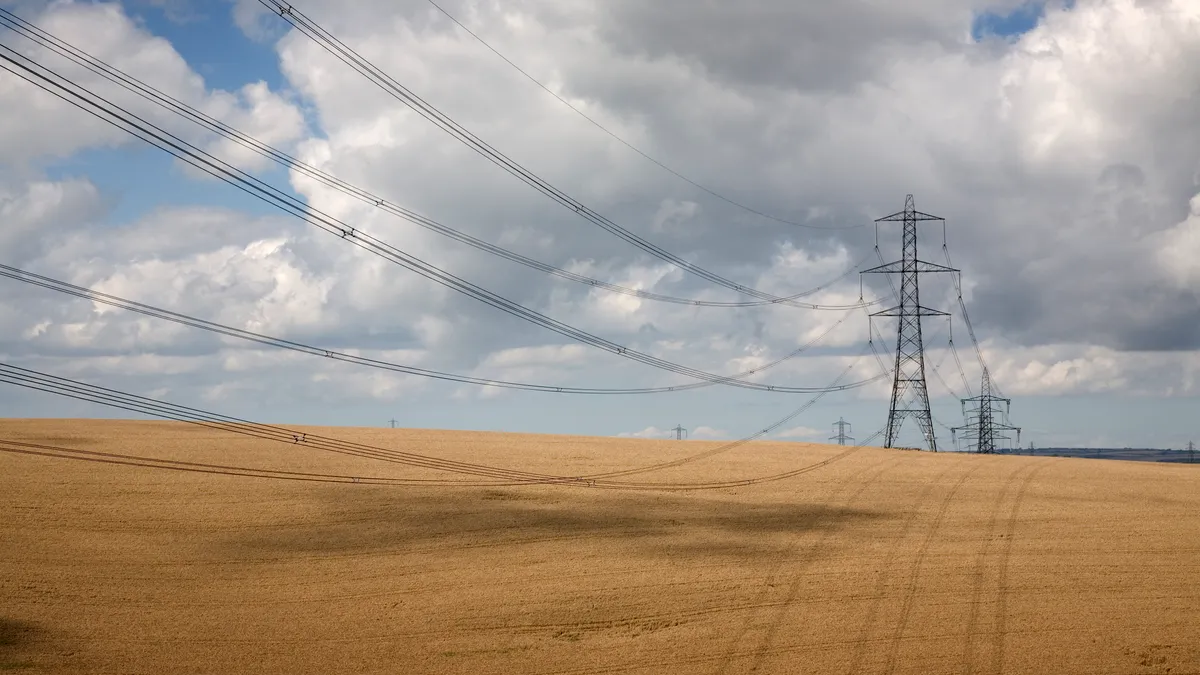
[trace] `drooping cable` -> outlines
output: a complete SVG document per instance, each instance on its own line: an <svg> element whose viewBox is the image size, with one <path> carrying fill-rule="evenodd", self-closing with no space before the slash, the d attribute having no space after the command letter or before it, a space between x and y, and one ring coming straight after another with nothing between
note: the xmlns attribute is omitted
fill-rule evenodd
<svg viewBox="0 0 1200 675"><path fill-rule="evenodd" d="M323 358L399 373L475 385L552 393L605 395L616 394L648 394L687 391L715 385L715 382L699 382L669 386L619 389L574 387L525 383L461 375L400 364L318 347L221 324L68 283L0 263L0 276L24 283L182 325L267 346L285 349ZM810 341L777 360L731 376L739 378L764 372L802 353L825 338L850 317L848 313Z"/></svg>
<svg viewBox="0 0 1200 675"><path fill-rule="evenodd" d="M579 215L589 222L654 256L708 281L759 299L772 300L778 296L735 282L680 257L645 239L605 217L522 166L413 93L291 5L278 0L259 0L263 4L336 58L346 64L385 92L471 149L552 200Z"/></svg>
<svg viewBox="0 0 1200 675"><path fill-rule="evenodd" d="M954 359L965 389L969 396L973 396L973 390L967 377L957 350L952 342L949 348Z"/></svg>
<svg viewBox="0 0 1200 675"><path fill-rule="evenodd" d="M62 447L11 439L0 439L0 452L57 459L67 459L95 463L218 475L292 481L412 487L508 487L537 484L533 482L486 482L409 479L378 476L289 471L164 459ZM712 490L763 484L784 480L815 471L845 458L858 448L852 448L833 456L786 472L753 477L743 480L703 483L671 483L638 485L610 484L581 480L558 484L567 486L614 490L670 492Z"/></svg>
<svg viewBox="0 0 1200 675"><path fill-rule="evenodd" d="M766 385L716 375L661 359L626 347L553 319L460 278L377 239L361 236L356 229L339 220L310 207L297 199L207 153L184 140L135 115L5 46L0 44L0 67L92 115L169 153L197 168L281 210L388 261L415 272L439 284L512 315L580 342L646 365L702 380L755 390L788 393L813 393L821 389ZM852 388L862 383L852 383L842 388Z"/></svg>
<svg viewBox="0 0 1200 675"><path fill-rule="evenodd" d="M812 289L771 299L743 301L720 301L685 298L633 288L589 277L530 258L442 224L331 175L232 127L77 48L10 12L0 7L0 25L168 111L263 157L361 202L451 239L535 270L587 286L652 301L703 307L740 308L782 305L815 310L838 310L878 304L878 300L848 305L819 304L798 301L828 288L856 271L866 259L860 260L840 275ZM371 236L359 230L360 237Z"/></svg>
<svg viewBox="0 0 1200 675"><path fill-rule="evenodd" d="M886 427L878 430L858 443L855 447L866 447L873 441L884 435L886 431Z"/></svg>
<svg viewBox="0 0 1200 675"><path fill-rule="evenodd" d="M962 292L961 273L951 274L957 295L957 302L980 366L983 371L988 371L979 343L968 315ZM963 375L964 383L969 396L973 396L973 389L969 384L955 349L955 358ZM944 242L942 251L949 266L952 266L947 246ZM997 393L1001 393L998 387L993 383Z"/></svg>
<svg viewBox="0 0 1200 675"><path fill-rule="evenodd" d="M740 446L762 437L776 430L805 412L815 405L830 392L822 391L783 418L749 436L685 458L644 467L607 473L604 477L619 477L643 473L649 471L671 468L726 452ZM838 376L831 384L835 385L850 374L857 365L866 351L865 347Z"/></svg>
<svg viewBox="0 0 1200 675"><path fill-rule="evenodd" d="M565 478L447 460L339 440L274 425L263 424L122 392L0 362L0 382L156 417L183 422L266 440L285 442L326 451L403 464L407 466L511 480L563 480Z"/></svg>
<svg viewBox="0 0 1200 675"><path fill-rule="evenodd" d="M946 391L956 400L961 400L961 398L953 388L949 385L940 372L940 367L944 364L947 354L944 353L940 361L936 364L932 364L931 368L936 378Z"/></svg>
<svg viewBox="0 0 1200 675"><path fill-rule="evenodd" d="M645 152L612 131L571 103L537 79L482 38L434 0L427 0L433 7L486 48L534 84L601 131L640 156L683 181L708 194L739 209L766 219L785 224L814 229L851 229L851 227L840 227L822 226L794 221L767 213L730 198L692 179ZM852 227L860 227L864 224Z"/></svg>
<svg viewBox="0 0 1200 675"><path fill-rule="evenodd" d="M870 333L868 338L871 349L877 362L885 376L891 376L895 364L889 365L891 358L886 358L881 354L876 346L876 338L880 344L885 342L872 321L869 326Z"/></svg>
<svg viewBox="0 0 1200 675"><path fill-rule="evenodd" d="M365 478L322 474L306 474L344 482L394 482L407 485L513 485L548 484L617 489L685 490L718 489L780 480L814 470L844 457L847 452L791 471L739 480L686 483L660 483L605 480L610 477L660 470L705 458L739 447L773 431L809 408L827 392L823 392L783 419L752 435L682 459L628 470L577 476L562 476L525 472L484 465L454 461L312 434L275 425L267 425L88 384L0 362L0 382L159 418L184 422L236 434L318 450L428 469L496 479L485 483L426 479ZM843 379L857 364L861 354L837 378ZM256 470L265 473L284 474L297 472ZM153 460L172 464L169 460Z"/></svg>
<svg viewBox="0 0 1200 675"><path fill-rule="evenodd" d="M483 487L506 486L514 484L506 482L479 482L458 480L416 479L293 471L165 459L87 450L19 441L15 439L0 439L0 451L15 454L31 455L63 459L74 459L100 463L221 475L310 482L359 483L371 485L416 486L468 486Z"/></svg>

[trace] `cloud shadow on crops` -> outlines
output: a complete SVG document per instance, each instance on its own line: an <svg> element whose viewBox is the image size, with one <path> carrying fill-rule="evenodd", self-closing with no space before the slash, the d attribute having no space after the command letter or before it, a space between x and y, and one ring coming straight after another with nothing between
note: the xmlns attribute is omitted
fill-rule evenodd
<svg viewBox="0 0 1200 675"><path fill-rule="evenodd" d="M31 622L0 618L0 650L8 651L21 648L32 642L39 630L36 625Z"/></svg>
<svg viewBox="0 0 1200 675"><path fill-rule="evenodd" d="M8 671L19 672L36 666L32 658L35 653L44 649L46 641L46 633L38 624L28 621L0 617L0 671Z"/></svg>
<svg viewBox="0 0 1200 675"><path fill-rule="evenodd" d="M240 533L222 542L235 555L302 556L328 554L405 552L417 549L504 547L557 540L586 539L646 555L699 555L748 558L775 555L795 540L790 536L816 530L848 528L855 523L893 517L887 513L803 503L755 504L690 495L632 494L542 488L423 491L369 487L360 490L332 487L320 490L322 505L317 514L304 520Z"/></svg>

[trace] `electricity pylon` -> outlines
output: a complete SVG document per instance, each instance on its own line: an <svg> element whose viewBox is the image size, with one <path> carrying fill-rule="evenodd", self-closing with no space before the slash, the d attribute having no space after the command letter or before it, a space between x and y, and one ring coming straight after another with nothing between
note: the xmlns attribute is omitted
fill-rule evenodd
<svg viewBox="0 0 1200 675"><path fill-rule="evenodd" d="M962 437L969 442L970 451L986 454L996 453L997 440L1011 440L1007 432L1016 431L1016 441L1019 446L1021 429L1008 424L1008 416L1011 400L993 395L989 371L984 367L979 396L962 399L963 413L968 422L965 426L951 428L952 435L963 431Z"/></svg>
<svg viewBox="0 0 1200 675"><path fill-rule="evenodd" d="M917 254L917 223L921 221L945 221L939 217L916 211L912 194L906 196L904 210L875 220L878 243L878 223L883 222L903 222L902 259L869 269L862 273L900 274L899 305L871 314L871 317L898 317L897 342L893 385L884 447L895 447L903 421L910 416L915 419L931 451L937 450L926 382L921 323L922 316L949 316L944 312L920 305L918 280L921 273L958 272L957 269L920 260Z"/></svg>
<svg viewBox="0 0 1200 675"><path fill-rule="evenodd" d="M677 440L681 440L687 436L687 430L680 425L676 425L678 426L669 430L675 431L677 436Z"/></svg>
<svg viewBox="0 0 1200 675"><path fill-rule="evenodd" d="M846 434L846 430L851 427L851 423L845 422L843 418L839 417L839 421L832 425L837 428L837 433L833 436L829 437L829 440L836 440L838 444L844 446L847 440L853 442L855 439Z"/></svg>

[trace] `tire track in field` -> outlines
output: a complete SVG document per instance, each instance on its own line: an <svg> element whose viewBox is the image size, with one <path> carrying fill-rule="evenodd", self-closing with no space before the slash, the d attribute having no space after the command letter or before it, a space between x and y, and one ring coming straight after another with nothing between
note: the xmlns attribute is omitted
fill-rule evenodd
<svg viewBox="0 0 1200 675"><path fill-rule="evenodd" d="M697 665L711 662L720 657L701 655L678 656L677 647L655 650L642 654L640 660L608 665L580 666L538 671L538 675L601 675L642 671L657 673L670 671L664 663L672 666ZM831 656L840 653L844 647L856 644L856 640L834 640L820 643L790 644L771 648L771 656L794 656L804 654L824 653ZM1043 628L1021 630L1013 632L1039 637L1042 641L1051 641L1066 636L1092 633L1092 628ZM929 635L934 639L949 639L957 636L959 632L955 630ZM869 641L881 645L887 638L874 638Z"/></svg>
<svg viewBox="0 0 1200 675"><path fill-rule="evenodd" d="M1042 464L1027 474L1022 482L1009 514L1003 551L999 563L999 572L997 586L997 610L992 642L993 651L992 672L998 674L1003 672L1005 653L1007 610L1007 601L1010 590L1008 583L1008 571L1011 557L1013 540L1019 511L1031 481L1037 474L1055 460L1050 460Z"/></svg>
<svg viewBox="0 0 1200 675"><path fill-rule="evenodd" d="M933 488L953 467L947 467L932 480L926 483L916 500L898 535L884 557L877 575L873 594L874 600L854 643L856 647L849 671L852 675L862 672L861 666L868 646L874 641L869 638L878 616L880 606L884 598L884 588L891 568L890 563L895 557L897 549L906 538L920 512L919 508L930 494Z"/></svg>
<svg viewBox="0 0 1200 675"><path fill-rule="evenodd" d="M861 483L855 491L841 502L841 508L846 508L885 473L887 469L900 462L903 457L893 457L862 469L847 477L831 497L831 501L851 486L855 478L873 469L877 469L874 474ZM739 654L738 647L753 627L755 615L748 616L742 627L728 645L715 672L719 675L727 673ZM769 593L780 571L791 555L802 541L798 537L778 558L756 600L762 602ZM810 550L808 555L801 559L799 572L808 567L815 558L817 551L829 534L829 530L825 530ZM772 603L768 606L785 607L793 600L799 582L795 580L789 589L789 593L782 602ZM775 628L771 627L767 640L768 645ZM782 617L778 615L772 626L779 624ZM757 668L757 662L750 670Z"/></svg>
<svg viewBox="0 0 1200 675"><path fill-rule="evenodd" d="M750 671L757 671L769 654L776 638L777 633L782 623L784 618L791 609L803 577L797 574L790 588L786 603L777 614L762 644L754 652L754 660ZM933 483L929 483L923 491L918 500L923 501L925 496L931 488ZM851 497L855 498L863 492L864 486ZM945 469L938 477L945 474L949 469ZM879 601L877 592L876 604L877 605Z"/></svg>
<svg viewBox="0 0 1200 675"><path fill-rule="evenodd" d="M927 557L929 547L937 534L956 493L968 478L982 468L984 464L977 464L961 476L944 498L912 565L908 585L902 605L900 617L892 634L886 666L886 671L889 675L895 672L900 645L916 599L922 567Z"/></svg>
<svg viewBox="0 0 1200 675"><path fill-rule="evenodd" d="M972 589L967 626L965 631L962 661L965 675L973 675L976 649L975 637L981 608L983 590L986 573L986 564L992 541L996 535L1002 504L1010 489L1019 479L1022 472L1037 470L1035 465L1022 465L1010 473L998 491L992 505L983 543L976 555L973 574Z"/></svg>

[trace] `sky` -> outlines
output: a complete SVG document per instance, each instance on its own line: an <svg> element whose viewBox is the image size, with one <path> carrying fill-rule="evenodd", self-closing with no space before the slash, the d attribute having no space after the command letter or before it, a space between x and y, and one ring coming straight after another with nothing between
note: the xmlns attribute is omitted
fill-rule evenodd
<svg viewBox="0 0 1200 675"><path fill-rule="evenodd" d="M693 3L688 0L438 0L441 7L612 136L537 86L425 0L299 0L294 5L401 84L554 186L655 245L729 279L777 295L796 294L877 262L875 219L899 210L910 193L920 210L944 217L947 250L962 274L964 300L994 382L1011 401L1011 420L1035 446L1183 446L1197 435L1200 304L1200 6L1190 0L957 0ZM634 388L688 383L689 379L579 344L377 259L181 163L0 71L0 262L158 307L321 347L446 372L559 386ZM519 182L389 96L253 0L127 0L123 2L0 0L1 6L98 58L330 174L448 226L546 263L599 279L672 296L726 301L745 298L638 250ZM740 438L770 426L814 397L716 386L654 395L584 396L483 388L383 372L222 338L0 279L0 361L256 421L491 430L667 438L679 424L694 438ZM729 309L659 303L558 279L466 247L221 142L0 29L0 43L72 77L310 204L441 268L561 322L667 360L714 373L737 373L774 361L833 328L815 347L751 378L768 384L813 387L874 377L882 370L868 349L867 313L774 306ZM923 322L930 394L941 447L963 420L959 398L978 388L981 372L948 278L923 277L921 302L957 315ZM769 437L824 442L840 417L863 439L886 424L890 379L826 395ZM0 416L108 417L117 411L0 385ZM806 300L834 306L890 294L885 280L850 274ZM922 225L921 257L944 263L941 224ZM899 229L883 224L877 242L887 261L900 256ZM876 319L885 360L895 351L895 323ZM963 373L946 347L952 334ZM901 440L918 444L910 421Z"/></svg>

